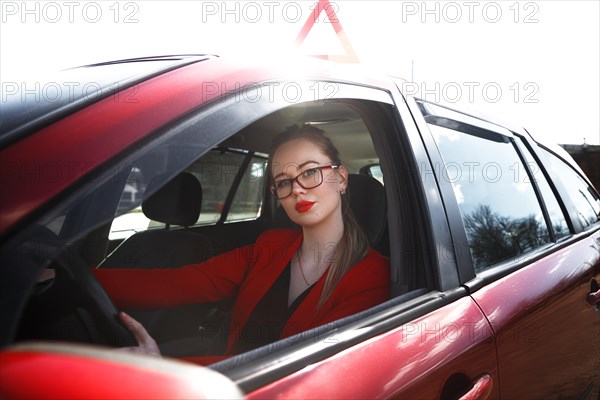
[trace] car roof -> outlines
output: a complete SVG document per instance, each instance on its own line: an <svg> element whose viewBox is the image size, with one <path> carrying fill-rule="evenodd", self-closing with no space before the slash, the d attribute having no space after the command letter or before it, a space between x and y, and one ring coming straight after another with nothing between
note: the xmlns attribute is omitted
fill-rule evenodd
<svg viewBox="0 0 600 400"><path fill-rule="evenodd" d="M5 147L29 134L63 117L91 104L159 74L193 63L206 60L214 56L206 55L176 55L125 59L86 65L55 72L43 77L37 76L32 79L20 82L9 82L4 79L2 86L5 91L0 111L1 118L0 131L0 148Z"/></svg>

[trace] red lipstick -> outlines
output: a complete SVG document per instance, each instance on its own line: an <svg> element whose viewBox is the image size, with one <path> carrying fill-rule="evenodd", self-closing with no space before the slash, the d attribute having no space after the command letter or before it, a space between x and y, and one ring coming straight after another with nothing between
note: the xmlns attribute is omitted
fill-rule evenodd
<svg viewBox="0 0 600 400"><path fill-rule="evenodd" d="M300 201L302 202L298 202L295 206L296 211L301 212L299 213L304 213L310 210L315 203L316 202L304 201Z"/></svg>

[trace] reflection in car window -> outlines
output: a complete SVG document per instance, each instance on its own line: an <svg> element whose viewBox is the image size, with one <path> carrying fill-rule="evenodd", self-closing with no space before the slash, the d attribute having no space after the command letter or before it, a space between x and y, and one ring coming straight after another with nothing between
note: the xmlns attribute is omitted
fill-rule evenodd
<svg viewBox="0 0 600 400"><path fill-rule="evenodd" d="M567 194L570 198L577 213L578 218L584 228L600 221L600 200L595 192L578 173L563 161L548 151L542 150L549 162L550 168L562 182L566 189Z"/></svg>
<svg viewBox="0 0 600 400"><path fill-rule="evenodd" d="M497 142L434 125L429 125L444 160L446 173L442 172L442 179L448 179L453 187L466 231L468 243L476 271L480 271L488 267L532 250L550 241L549 233L529 176L511 142Z"/></svg>
<svg viewBox="0 0 600 400"><path fill-rule="evenodd" d="M515 135L515 141L519 144L519 148L525 159L533 176L533 178L539 189L544 203L545 204L556 239L559 239L568 236L570 232L568 225L563 212L546 178L542 172L540 167L528 149L524 144L521 138Z"/></svg>

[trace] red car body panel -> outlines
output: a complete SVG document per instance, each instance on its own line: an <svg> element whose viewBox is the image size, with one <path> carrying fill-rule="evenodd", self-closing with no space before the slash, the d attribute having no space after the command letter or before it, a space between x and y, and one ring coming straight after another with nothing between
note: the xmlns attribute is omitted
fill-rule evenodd
<svg viewBox="0 0 600 400"><path fill-rule="evenodd" d="M80 399L85 398L108 399L203 399L224 396L241 399L242 395L236 388L234 384L215 372L190 365L119 352L113 352L111 360L105 351L87 349L79 352L73 350L61 352L50 348L13 350L0 353L0 399ZM36 384L31 384L33 378Z"/></svg>
<svg viewBox="0 0 600 400"><path fill-rule="evenodd" d="M498 380L493 335L485 316L470 297L464 297L455 302L382 335L370 339L321 362L307 367L280 380L248 394L249 399L277 398L282 399L337 398L439 398L449 378L455 374L461 374L474 382L484 374L490 374L493 383ZM499 398L498 388L494 384L490 398ZM332 337L324 340L336 340Z"/></svg>
<svg viewBox="0 0 600 400"><path fill-rule="evenodd" d="M589 383L594 382L597 389L600 385L598 374L600 367L600 314L586 300L590 290L592 280L600 281L600 233L597 232L573 245L535 262L477 291L473 296L488 318L496 334L500 379L500 392L503 398L580 398ZM596 398L599 394L597 390L588 398Z"/></svg>

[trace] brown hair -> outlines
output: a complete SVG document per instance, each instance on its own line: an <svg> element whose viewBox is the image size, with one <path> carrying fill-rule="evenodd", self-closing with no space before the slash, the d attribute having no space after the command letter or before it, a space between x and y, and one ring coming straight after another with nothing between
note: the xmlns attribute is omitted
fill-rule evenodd
<svg viewBox="0 0 600 400"><path fill-rule="evenodd" d="M342 202L343 234L331 258L331 264L328 271L323 292L318 304L318 308L322 307L343 277L352 267L366 256L369 245L367 236L359 225L353 213L349 203L348 195L342 195ZM299 139L307 139L319 147L323 153L328 156L333 164L342 165L338 150L324 133L325 131L308 124L302 126L294 125L278 135L273 139L269 159L269 166L272 166L273 156L276 150L282 145L292 140Z"/></svg>

